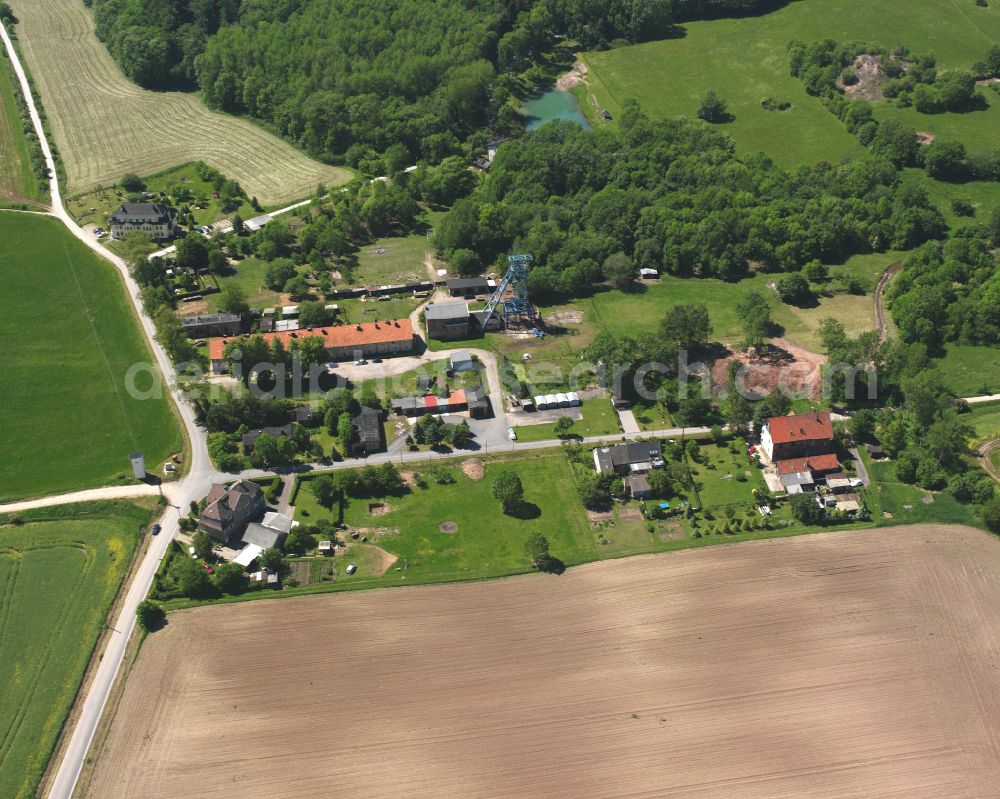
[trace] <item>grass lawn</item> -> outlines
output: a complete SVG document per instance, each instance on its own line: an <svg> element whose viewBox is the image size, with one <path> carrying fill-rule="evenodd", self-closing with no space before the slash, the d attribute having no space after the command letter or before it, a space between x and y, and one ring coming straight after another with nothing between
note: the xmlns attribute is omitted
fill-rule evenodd
<svg viewBox="0 0 1000 799"><path fill-rule="evenodd" d="M787 166L824 160L833 162L861 155L865 150L819 102L805 93L802 83L789 74L786 46L793 38L808 42L822 38L870 40L890 47L903 42L915 53L934 53L941 68L968 66L1000 38L1000 13L995 2L984 8L942 0L873 0L864 4L842 0L800 0L771 13L740 19L725 19L685 23L683 37L583 55L592 73L591 87L600 103L615 115L621 101L634 96L652 117L694 116L701 98L712 88L727 102L735 121L718 127L733 136L739 152L765 151L777 162ZM764 97L791 101L791 110L769 113L760 106ZM592 114L591 103L585 100L580 106Z"/></svg>
<svg viewBox="0 0 1000 799"><path fill-rule="evenodd" d="M581 407L583 418L574 422L570 432L571 437L584 437L615 434L620 432L617 414L613 408L610 399L584 399ZM554 431L555 423L540 424L517 426L516 433L519 441L526 442L555 439L556 435Z"/></svg>
<svg viewBox="0 0 1000 799"><path fill-rule="evenodd" d="M528 571L522 544L532 532L542 532L548 537L553 555L572 565L599 557L581 505L577 502L572 472L562 453L486 461L485 479L475 482L463 474L456 460L448 467L456 483L441 486L429 478L427 489L413 488L406 496L385 498L391 511L380 516L369 516L368 503L379 500L351 499L344 511L344 522L352 528L391 528L396 531L378 538L377 545L410 564L406 578L471 579ZM516 471L524 487L527 510L520 519L504 515L492 493L492 479L502 470ZM296 519L302 522L332 516L332 512L318 505L309 488L308 481L304 481L296 499ZM455 522L459 527L454 534L439 531L440 523ZM391 571L378 581L398 582L400 575ZM420 470L417 464L407 464L407 468Z"/></svg>
<svg viewBox="0 0 1000 799"><path fill-rule="evenodd" d="M752 490L757 487L766 490L760 469L749 462L741 440L733 440L736 452L732 451L729 444L718 445L704 442L699 447L704 463L699 463L688 459L701 507L708 509L717 506L739 503L749 503L752 499Z"/></svg>
<svg viewBox="0 0 1000 799"><path fill-rule="evenodd" d="M931 492L897 481L892 462L873 462L863 453L869 473L875 485L869 496L873 504L872 510L874 519L883 524L940 523L978 525L971 507L960 503L948 492Z"/></svg>
<svg viewBox="0 0 1000 799"><path fill-rule="evenodd" d="M94 646L133 555L138 539L137 530L149 521L150 511L132 504L107 502L57 507L22 513L22 525L7 524L0 518L0 646L5 655L0 661L0 727L5 731L0 751L0 795L11 799L32 797L75 697Z"/></svg>
<svg viewBox="0 0 1000 799"><path fill-rule="evenodd" d="M1000 435L1000 401L981 404L972 405L970 413L962 417L963 421L970 425L974 429L977 439L989 439Z"/></svg>
<svg viewBox="0 0 1000 799"><path fill-rule="evenodd" d="M987 346L949 344L945 346L946 353L944 357L933 361L941 373L947 385L961 397L984 395L1000 392L1000 348Z"/></svg>
<svg viewBox="0 0 1000 799"><path fill-rule="evenodd" d="M23 127L21 116L14 96L15 77L9 61L4 54L0 59L0 206L19 204L22 200L39 201L46 199L48 193L40 188L38 179L33 171L31 157Z"/></svg>
<svg viewBox="0 0 1000 799"><path fill-rule="evenodd" d="M429 257L434 269L446 268L446 264L434 257L433 241L423 232L408 235L379 238L360 247L357 252L340 261L348 262L352 269L352 279L349 284L344 280L334 280L334 287L400 284L429 280L429 275L425 262ZM334 269L339 267L335 258ZM441 216L435 213L434 218Z"/></svg>
<svg viewBox="0 0 1000 799"><path fill-rule="evenodd" d="M260 309L282 305L281 294L268 288L265 284L264 276L269 263L254 257L249 257L238 262L233 270L219 278L220 286L224 287L228 284L235 284L243 291L251 308ZM222 297L220 293L205 295L209 311L215 312Z"/></svg>
<svg viewBox="0 0 1000 799"><path fill-rule="evenodd" d="M151 201L166 202L177 208L189 205L197 224L201 225L214 223L223 219L230 219L237 213L245 220L260 215L245 201L236 211L222 212L218 200L213 197L214 185L200 179L195 163L189 163L144 177L147 192L157 195ZM97 189L68 199L66 203L67 209L80 224L94 223L107 228L108 218L126 199L126 193L116 186ZM180 190L190 191L194 200L181 202L173 196ZM196 207L203 204L204 208Z"/></svg>
<svg viewBox="0 0 1000 799"><path fill-rule="evenodd" d="M0 330L7 345L0 354L0 371L4 376L5 392L0 408L0 429L4 430L5 455L0 461L0 501L132 480L128 453L143 450L149 470L182 447L181 435L167 399L133 399L126 390L126 373L133 364L152 362L115 268L86 249L55 219L24 214L0 213L0 262L6 311L0 319ZM149 386L139 379L138 388Z"/></svg>
<svg viewBox="0 0 1000 799"><path fill-rule="evenodd" d="M985 223L994 208L1000 207L1000 182L986 181L972 181L964 183L950 183L931 179L920 169L906 169L905 173L922 182L927 190L931 200L944 216L948 224L954 229L973 224ZM971 217L960 217L951 210L951 202L956 199L962 199L971 203L975 209L975 215Z"/></svg>
<svg viewBox="0 0 1000 799"><path fill-rule="evenodd" d="M902 108L896 107L892 101L877 102L873 104L876 119L880 121L887 119L896 119L908 127L933 134L941 141L961 141L969 152L980 152L994 149L997 145L997 131L1000 127L1000 94L987 88L980 88L979 93L986 101L988 108L964 113L927 114L918 112L914 107Z"/></svg>

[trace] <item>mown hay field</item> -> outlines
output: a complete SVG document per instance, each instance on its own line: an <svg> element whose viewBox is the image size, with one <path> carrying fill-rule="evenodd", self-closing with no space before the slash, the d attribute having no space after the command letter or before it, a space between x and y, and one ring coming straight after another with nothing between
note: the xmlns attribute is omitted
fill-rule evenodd
<svg viewBox="0 0 1000 799"><path fill-rule="evenodd" d="M194 160L203 160L240 183L247 193L269 207L310 194L319 183L336 186L350 179L350 171L321 164L251 122L208 110L195 94L145 91L126 79L96 35L90 13L81 0L15 0L11 4L20 21L17 31L27 64L38 87L67 172L68 193L83 192L112 182L128 172L145 175Z"/></svg>
<svg viewBox="0 0 1000 799"><path fill-rule="evenodd" d="M83 794L102 799L188 797L371 797L673 797L687 799L799 799L803 797L945 799L996 796L1000 768L1000 547L994 538L968 528L927 525L774 540L599 563L572 569L561 576L533 575L480 583L385 590L203 608L172 613L166 628L146 639L128 682Z"/></svg>
<svg viewBox="0 0 1000 799"><path fill-rule="evenodd" d="M76 694L94 646L137 544L139 527L149 522L149 512L133 504L104 502L44 509L21 514L21 525L0 518L0 676L0 795L12 799L35 796L35 790Z"/></svg>
<svg viewBox="0 0 1000 799"><path fill-rule="evenodd" d="M7 212L0 214L0 282L5 302L0 328L6 346L0 349L0 372L3 382L0 416L4 447L0 463L0 501L98 486L116 481L119 474L132 483L128 454L136 449L144 452L149 470L183 446L179 429L165 394L157 399L134 398L126 389L126 374L133 363L153 363L116 269L75 239L56 218ZM149 377L137 379L137 388L146 389Z"/></svg>
<svg viewBox="0 0 1000 799"><path fill-rule="evenodd" d="M726 100L735 120L717 127L733 137L740 153L763 151L784 166L859 157L865 150L799 81L790 75L786 47L794 38L806 42L827 38L839 41L859 40L891 47L902 43L914 53L935 55L940 68L968 67L1000 39L1000 11L993 1L984 9L967 0L799 0L776 11L754 17L685 23L683 37L586 54L585 61L592 71L591 90L600 104L615 114L624 98L637 98L652 117L694 116L701 100L710 89ZM940 116L963 118L946 131L950 138L964 138L961 125L972 125L970 146L981 142L993 113ZM933 130L940 117L903 113L906 123ZM792 102L790 110L769 113L760 103L766 97ZM899 115L894 109L886 109L885 115ZM1000 103L990 92L990 104Z"/></svg>

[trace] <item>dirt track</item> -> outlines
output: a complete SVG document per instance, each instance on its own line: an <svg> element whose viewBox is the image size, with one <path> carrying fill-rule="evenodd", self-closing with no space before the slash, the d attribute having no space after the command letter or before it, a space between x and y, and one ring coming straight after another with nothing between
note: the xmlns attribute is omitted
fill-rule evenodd
<svg viewBox="0 0 1000 799"><path fill-rule="evenodd" d="M86 795L103 799L186 797L634 797L830 799L995 797L1000 780L1000 543L964 528L919 526L758 542L589 565L557 577L537 576L475 584L391 590L200 609L170 616L170 627L146 640Z"/></svg>

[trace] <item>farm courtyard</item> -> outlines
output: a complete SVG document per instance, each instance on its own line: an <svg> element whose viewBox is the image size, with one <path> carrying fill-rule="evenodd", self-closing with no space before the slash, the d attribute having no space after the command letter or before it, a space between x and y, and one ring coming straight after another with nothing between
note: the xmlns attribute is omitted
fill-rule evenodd
<svg viewBox="0 0 1000 799"><path fill-rule="evenodd" d="M1000 551L988 536L967 528L925 525L774 540L586 565L560 576L538 575L460 585L418 587L196 609L171 614L168 627L145 641L83 794L102 799L191 796L312 797L331 791L357 797L584 797L667 796L711 798L789 799L820 795L856 799L893 795L921 799L959 799L992 795L1000 781L1000 692L994 677L1000 632Z"/></svg>

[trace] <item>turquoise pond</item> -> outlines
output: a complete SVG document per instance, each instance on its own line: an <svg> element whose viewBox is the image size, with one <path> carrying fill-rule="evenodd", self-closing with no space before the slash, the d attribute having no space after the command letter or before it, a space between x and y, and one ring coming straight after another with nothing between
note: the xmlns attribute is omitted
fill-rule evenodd
<svg viewBox="0 0 1000 799"><path fill-rule="evenodd" d="M528 96L522 106L521 110L526 119L525 128L530 131L552 120L559 119L574 121L581 125L584 129L589 130L591 126L580 110L577 99L574 95L566 91L554 88L542 91L537 91Z"/></svg>

